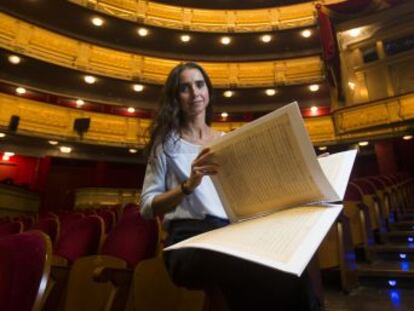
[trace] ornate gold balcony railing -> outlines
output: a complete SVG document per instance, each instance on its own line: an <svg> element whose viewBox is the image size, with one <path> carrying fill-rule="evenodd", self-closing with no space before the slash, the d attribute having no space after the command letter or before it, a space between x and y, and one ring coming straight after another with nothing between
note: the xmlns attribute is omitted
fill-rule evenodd
<svg viewBox="0 0 414 311"><path fill-rule="evenodd" d="M241 10L212 10L188 8L162 4L150 1L140 0L67 0L74 3L88 7L101 12L132 21L138 21L150 25L168 28L208 32L257 32L272 31L280 29L298 28L315 24L315 3L328 4L342 2L345 0L330 0L310 1L306 3L263 9Z"/></svg>
<svg viewBox="0 0 414 311"><path fill-rule="evenodd" d="M0 47L55 64L100 75L127 80L137 80L157 84L163 84L170 70L180 62L176 60L152 57L124 52L91 44L60 35L0 13ZM235 63L229 63L199 62L209 73L214 85L220 87L236 86L241 87L252 87L307 83L321 81L323 64L320 55L300 58L283 60Z"/></svg>
<svg viewBox="0 0 414 311"><path fill-rule="evenodd" d="M120 146L132 146L139 147L146 143L147 135L147 130L152 120L147 119L117 116L108 114L97 113L62 107L34 101L17 96L0 94L0 125L6 128L12 115L20 116L19 133L58 139L73 140L79 138L73 128L75 118L91 118L90 128L83 137L83 141L96 144ZM382 136L391 136L408 129L408 123L414 122L414 93L395 98L389 99L344 108L335 112L330 116L309 118L305 119L305 125L314 144L330 144L343 141ZM222 122L213 123L213 127L221 131L228 132L243 125L243 122Z"/></svg>

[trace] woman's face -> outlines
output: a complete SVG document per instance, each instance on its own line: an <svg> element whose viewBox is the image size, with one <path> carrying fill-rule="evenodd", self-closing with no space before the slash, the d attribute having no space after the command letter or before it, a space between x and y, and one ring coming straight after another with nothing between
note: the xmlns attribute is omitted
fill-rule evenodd
<svg viewBox="0 0 414 311"><path fill-rule="evenodd" d="M198 69L194 68L190 68L182 71L180 76L179 93L179 98L181 109L186 115L188 117L194 117L200 114L205 113L206 108L209 103L209 93L207 85L202 74Z"/></svg>

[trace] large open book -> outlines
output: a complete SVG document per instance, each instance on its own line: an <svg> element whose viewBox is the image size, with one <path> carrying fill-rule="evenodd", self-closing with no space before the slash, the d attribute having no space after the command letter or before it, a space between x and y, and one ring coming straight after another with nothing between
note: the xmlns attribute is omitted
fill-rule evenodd
<svg viewBox="0 0 414 311"><path fill-rule="evenodd" d="M342 205L334 205L328 203L342 201L356 154L356 150L339 153L317 159L306 130L297 103L292 103L225 135L208 146L214 153L215 160L220 166L219 173L211 177L228 216L232 223L228 226L199 235L166 248L168 250L189 247L204 248L243 258L287 272L300 275L303 271L342 209Z"/></svg>

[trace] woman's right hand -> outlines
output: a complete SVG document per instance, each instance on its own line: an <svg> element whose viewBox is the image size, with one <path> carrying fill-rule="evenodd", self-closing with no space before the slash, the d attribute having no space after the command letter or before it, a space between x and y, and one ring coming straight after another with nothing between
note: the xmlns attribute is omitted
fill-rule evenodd
<svg viewBox="0 0 414 311"><path fill-rule="evenodd" d="M203 177L217 174L218 170L218 164L213 161L214 155L213 151L212 153L209 148L204 148L199 154L192 162L191 167L191 171L189 179L185 182L185 186L189 191L193 191L201 182Z"/></svg>

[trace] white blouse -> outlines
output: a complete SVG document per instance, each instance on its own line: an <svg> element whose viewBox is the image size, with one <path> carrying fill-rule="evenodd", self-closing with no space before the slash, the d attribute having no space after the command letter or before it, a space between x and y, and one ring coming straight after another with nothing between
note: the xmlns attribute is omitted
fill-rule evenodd
<svg viewBox="0 0 414 311"><path fill-rule="evenodd" d="M156 149L154 158L147 164L143 187L141 195L141 213L144 218L153 218L152 203L154 197L176 187L189 178L191 170L191 164L203 147L186 141L174 133L167 141L164 148L159 144ZM174 219L203 219L207 215L228 219L210 176L204 176L201 183L190 195L185 196L181 202L175 209L164 216L164 225L168 226L168 222Z"/></svg>

